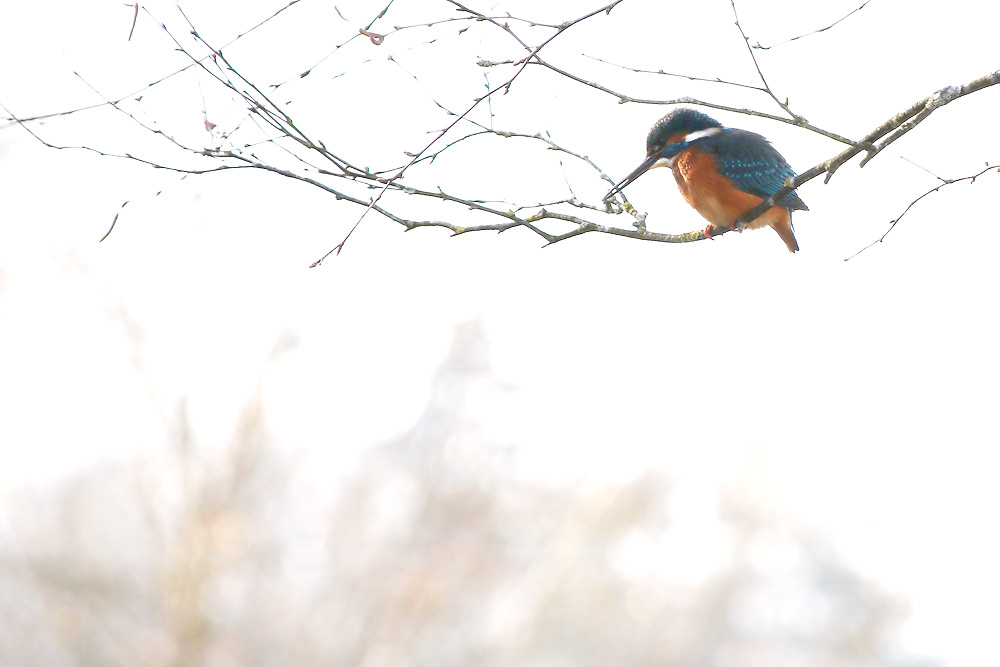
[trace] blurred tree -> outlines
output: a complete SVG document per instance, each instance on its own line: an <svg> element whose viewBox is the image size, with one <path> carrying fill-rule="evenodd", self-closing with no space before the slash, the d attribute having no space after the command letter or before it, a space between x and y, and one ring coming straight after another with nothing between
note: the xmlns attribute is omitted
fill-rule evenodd
<svg viewBox="0 0 1000 667"><path fill-rule="evenodd" d="M466 407L470 397L503 390L492 377L485 329L476 320L458 328L452 348L437 374L424 413L407 433L365 453L357 467L316 495L303 494L302 477L268 434L259 401L251 398L229 445L214 450L191 437L183 408L166 456L92 469L47 489L26 490L8 498L7 528L0 538L0 651L4 665L364 665L368 667L424 665L703 665L756 664L821 667L911 665L896 654L893 630L905 611L900 603L851 570L823 540L807 534L770 493L766 470L751 461L735 479L686 496L663 474L650 472L627 484L584 489L526 479L508 448L489 441Z"/></svg>

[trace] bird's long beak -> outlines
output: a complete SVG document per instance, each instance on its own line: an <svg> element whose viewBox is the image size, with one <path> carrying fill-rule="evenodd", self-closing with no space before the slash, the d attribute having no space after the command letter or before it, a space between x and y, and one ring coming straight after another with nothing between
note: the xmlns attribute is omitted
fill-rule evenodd
<svg viewBox="0 0 1000 667"><path fill-rule="evenodd" d="M663 157L664 150L654 153L648 157L632 172L623 180L613 188L603 199L606 200L640 177L644 173L652 168L662 166L669 166L669 161Z"/></svg>

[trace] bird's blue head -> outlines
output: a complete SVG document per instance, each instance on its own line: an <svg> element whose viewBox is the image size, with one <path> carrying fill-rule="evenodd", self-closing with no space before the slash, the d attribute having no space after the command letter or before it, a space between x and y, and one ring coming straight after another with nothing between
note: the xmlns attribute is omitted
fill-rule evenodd
<svg viewBox="0 0 1000 667"><path fill-rule="evenodd" d="M690 108L678 108L657 121L650 130L646 141L647 158L662 151L667 147L679 144L690 143L699 136L708 136L713 130L722 129L722 124L705 114Z"/></svg>
<svg viewBox="0 0 1000 667"><path fill-rule="evenodd" d="M606 200L650 169L657 167L672 167L674 158L683 150L699 139L713 135L723 128L722 124L705 114L690 108L679 108L672 111L654 124L647 137L646 148L646 160L606 195Z"/></svg>

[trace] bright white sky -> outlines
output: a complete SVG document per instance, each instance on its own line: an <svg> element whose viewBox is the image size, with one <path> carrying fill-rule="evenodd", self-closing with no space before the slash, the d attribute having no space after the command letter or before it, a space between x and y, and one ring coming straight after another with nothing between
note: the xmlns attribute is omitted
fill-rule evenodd
<svg viewBox="0 0 1000 667"><path fill-rule="evenodd" d="M480 407L485 429L518 447L526 473L560 481L628 478L649 467L663 467L695 488L737 473L751 460L764 460L766 490L835 542L852 564L914 603L907 645L956 665L975 665L994 650L1000 547L995 538L998 371L995 249L1000 239L991 195L1000 184L996 173L945 189L918 204L883 244L846 263L936 179L901 156L947 178L966 176L999 159L1000 138L984 129L996 114L1000 90L991 89L949 105L863 169L851 162L826 186L814 180L799 192L812 211L795 216L801 252L792 257L769 229L679 247L590 235L546 248L527 230L449 238L441 230L402 231L374 214L366 219L342 255L313 270L306 267L340 240L361 212L307 186L264 174L238 172L190 179L79 151L48 151L17 127L0 129L0 481L15 488L164 442L163 423L186 395L197 434L206 442L224 440L246 396L260 379L272 431L290 447L303 447L320 470L409 426L419 413L456 324L480 316L490 331L495 371L512 392ZM974 0L926 5L876 0L834 29L760 54L761 66L776 92L816 124L854 138L941 86L966 82L995 69L997 7ZM294 113L337 151L375 168L398 165L448 121L429 97L459 111L484 90L483 71L473 61L521 57L508 40L479 26L459 38L455 28L401 31L378 48L360 39L284 90ZM74 70L109 97L124 95L186 63L152 22L143 16L130 43L131 9L117 2L57 2L12 4L0 26L0 102L24 117L99 101ZM763 95L675 79L637 76L584 58L580 54L644 68L757 83L726 1L667 3L626 0L607 17L565 33L547 53L553 61L636 97L692 96L779 113ZM620 179L642 160L647 128L668 108L627 104L531 68L492 106L496 128L550 134ZM567 160L565 180L552 152L484 140L413 179L464 196L505 196L526 204L566 196L566 178L580 197L596 204L608 186ZM333 4L305 0L228 54L265 83L284 81L316 62L372 18L373 0ZM203 103L220 128L239 119L219 91L188 77L150 95L144 112L192 144L212 144L202 124ZM855 0L808 4L789 1L739 3L750 41L768 44L829 24L861 3ZM31 126L52 142L174 155L112 113L98 112ZM628 196L656 231L682 232L704 227L662 169L629 186ZM837 144L793 127L717 112L723 123L760 131L801 171L837 153ZM223 44L283 3L219 1L182 4L207 38ZM580 2L499 3L494 11L560 21L582 14ZM400 3L376 30L451 15L434 2ZM170 2L147 5L157 18L179 26ZM127 199L114 233L97 244ZM289 350L267 365L279 340ZM489 71L491 85L504 81L504 70Z"/></svg>

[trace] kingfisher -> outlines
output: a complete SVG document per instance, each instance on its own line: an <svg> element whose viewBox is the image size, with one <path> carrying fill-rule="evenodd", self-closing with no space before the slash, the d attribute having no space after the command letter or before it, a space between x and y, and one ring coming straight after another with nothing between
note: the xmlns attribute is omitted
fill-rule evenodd
<svg viewBox="0 0 1000 667"><path fill-rule="evenodd" d="M782 156L763 136L748 131L727 127L705 114L690 108L678 108L656 122L648 134L646 145L646 159L604 198L609 198L650 169L658 167L670 167L684 200L712 224L706 227L705 236L711 238L712 227L733 227L739 218L781 188L795 173ZM810 210L796 193L792 192L779 203L746 226L747 230L769 226L776 231L792 254L799 249L792 226L791 215L792 210Z"/></svg>

